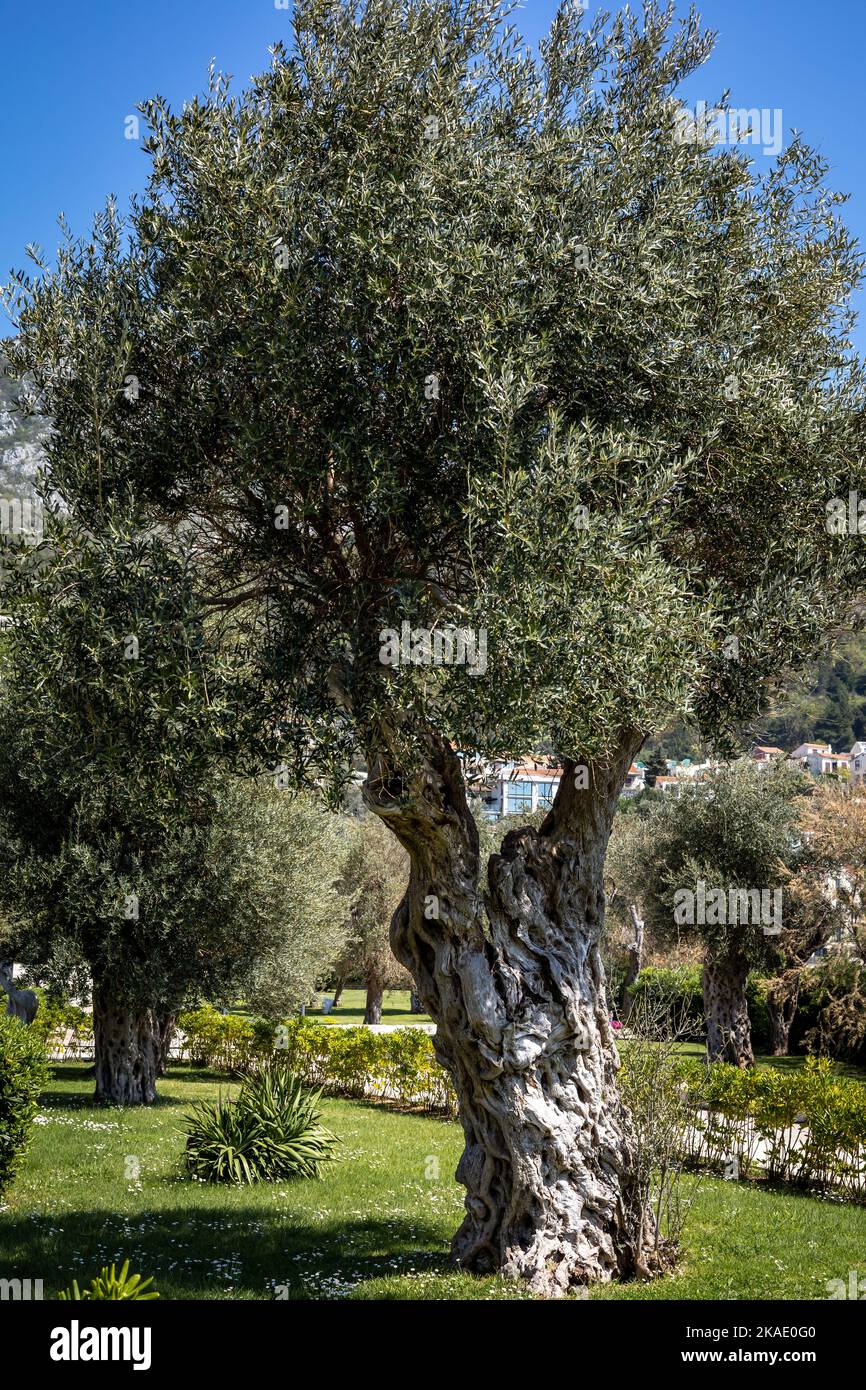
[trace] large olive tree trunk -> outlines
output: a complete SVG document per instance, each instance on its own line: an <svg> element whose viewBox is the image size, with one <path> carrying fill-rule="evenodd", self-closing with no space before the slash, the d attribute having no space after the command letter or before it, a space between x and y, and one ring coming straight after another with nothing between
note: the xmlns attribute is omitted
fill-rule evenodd
<svg viewBox="0 0 866 1390"><path fill-rule="evenodd" d="M445 742L433 739L422 772L402 779L382 756L372 757L365 796L411 854L410 883L391 926L394 954L412 973L421 1001L438 1026L433 1043L456 1088L466 1145L456 1175L466 1189L466 1216L452 1243L453 1257L468 1270L520 1278L541 1295L556 1296L584 1283L647 1274L654 1231L636 1190L631 1125L615 1088L618 1059L609 1023L599 945L604 919L603 861L617 798L637 744L630 741L609 765L590 769L590 786L580 791L574 767L566 767L554 806L540 829L511 831L488 865L489 891L479 884L479 836L467 805L459 761Z"/></svg>
<svg viewBox="0 0 866 1390"><path fill-rule="evenodd" d="M708 955L703 968L703 1001L707 1032L707 1057L709 1062L726 1062L742 1068L754 1065L746 990L749 967L746 958L733 953L719 958Z"/></svg>
<svg viewBox="0 0 866 1390"><path fill-rule="evenodd" d="M94 986L93 997L94 1047L96 1083L95 1098L96 1103L151 1104L156 1098L156 1083L161 1057L160 1033L156 1016L150 1009L134 1010L119 1000L106 986Z"/></svg>

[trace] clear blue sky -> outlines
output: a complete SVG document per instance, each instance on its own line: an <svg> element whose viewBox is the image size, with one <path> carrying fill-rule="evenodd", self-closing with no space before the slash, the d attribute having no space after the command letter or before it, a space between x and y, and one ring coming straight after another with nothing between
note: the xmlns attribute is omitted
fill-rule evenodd
<svg viewBox="0 0 866 1390"><path fill-rule="evenodd" d="M122 208L129 194L143 185L147 161L137 144L124 138L124 119L141 99L159 93L177 105L203 88L210 58L242 83L268 63L267 45L289 33L289 14L269 0L150 0L138 5L119 0L0 0L0 280L25 263L24 246L34 240L51 256L57 243L56 217L63 210L75 232L83 232L109 192L117 194ZM720 33L716 54L686 95L691 104L705 98L709 104L728 86L735 106L782 109L785 132L796 126L831 161L833 185L852 194L846 216L850 230L866 244L866 161L863 130L864 62L866 58L866 0L714 0L698 5L707 25ZM517 21L528 39L537 39L554 12L554 0L525 0ZM866 328L861 323L857 344L866 352ZM0 319L0 335L11 331Z"/></svg>

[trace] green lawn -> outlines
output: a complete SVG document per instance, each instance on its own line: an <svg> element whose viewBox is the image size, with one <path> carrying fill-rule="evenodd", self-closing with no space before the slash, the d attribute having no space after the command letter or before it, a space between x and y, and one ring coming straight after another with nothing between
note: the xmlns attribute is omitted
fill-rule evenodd
<svg viewBox="0 0 866 1390"><path fill-rule="evenodd" d="M364 1017L366 993L363 989L345 989L342 995L339 1008L333 1013L326 1016L322 1014L320 1009L307 1009L307 1016L314 1017L323 1021L350 1024L362 1024ZM431 1023L428 1014L411 1014L409 1010L409 992L405 990L388 990L384 993L381 1022L385 1024ZM327 991L323 991L324 997L334 997Z"/></svg>
<svg viewBox="0 0 866 1390"><path fill-rule="evenodd" d="M755 1067L772 1067L788 1072L805 1066L806 1053L797 1053L789 1056L755 1055ZM832 1069L840 1076L846 1076L861 1081L866 1081L866 1069L855 1064L835 1061ZM705 1046L703 1042L683 1042L677 1044L677 1051L685 1055L692 1056L702 1060L705 1056Z"/></svg>
<svg viewBox="0 0 866 1390"><path fill-rule="evenodd" d="M129 1257L135 1270L153 1276L164 1298L271 1298L279 1285L299 1298L514 1298L523 1293L494 1279L478 1280L452 1272L447 1261L448 1241L461 1216L461 1194L452 1177L462 1144L457 1124L353 1102L326 1101L327 1121L341 1139L341 1157L323 1180L236 1190L193 1184L180 1176L181 1118L190 1101L227 1090L224 1077L180 1067L160 1084L161 1100L149 1110L98 1110L90 1104L92 1081L78 1065L58 1066L26 1163L0 1211L0 1277L43 1278L47 1297L75 1277L88 1279L104 1263ZM866 1210L709 1179L685 1182L694 1199L686 1230L684 1259L677 1275L660 1283L593 1290L593 1298L824 1298L826 1280L843 1277L866 1261Z"/></svg>

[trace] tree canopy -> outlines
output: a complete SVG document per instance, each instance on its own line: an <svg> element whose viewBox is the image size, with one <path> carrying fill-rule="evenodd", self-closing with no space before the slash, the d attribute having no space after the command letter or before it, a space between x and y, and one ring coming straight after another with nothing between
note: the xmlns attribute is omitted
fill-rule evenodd
<svg viewBox="0 0 866 1390"><path fill-rule="evenodd" d="M298 775L342 765L384 725L405 743L425 720L458 743L492 752L529 748L549 736L561 756L588 760L677 713L692 713L714 739L757 710L783 667L815 650L863 577L863 547L826 529L827 502L857 484L862 464L863 373L847 338L860 263L820 157L795 135L767 174L758 173L743 148L680 140L676 90L707 58L712 41L693 16L678 25L660 6L588 22L578 7L563 5L537 54L524 47L493 0L298 0L292 44L241 94L214 72L207 93L174 113L160 97L145 105L152 174L147 193L124 223L110 205L87 242L67 241L56 269L18 278L9 291L20 332L9 353L13 369L36 382L55 429L47 450L53 482L86 517L129 486L164 518L192 518L209 571L210 599L243 610L290 716L282 733ZM380 664L381 632L406 620L417 630L464 624L488 634L487 680L458 668Z"/></svg>

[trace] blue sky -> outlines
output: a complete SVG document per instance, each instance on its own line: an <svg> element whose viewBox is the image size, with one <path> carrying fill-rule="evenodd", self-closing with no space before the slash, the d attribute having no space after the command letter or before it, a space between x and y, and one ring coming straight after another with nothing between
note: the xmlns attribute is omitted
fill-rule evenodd
<svg viewBox="0 0 866 1390"><path fill-rule="evenodd" d="M24 246L35 241L51 256L57 243L56 216L63 210L74 232L83 232L109 192L117 194L122 208L129 194L144 184L147 162L138 145L124 137L124 119L141 99L159 93L177 105L203 88L210 58L242 83L268 63L267 45L289 34L289 14L269 0L148 0L145 6L105 0L0 0L0 280L25 263ZM830 161L834 186L852 193L846 216L850 230L866 244L866 161L863 154L863 68L866 57L866 4L861 0L833 0L823 7L810 0L706 0L698 6L707 25L720 33L715 55L685 95L689 102L712 101L728 86L735 106L782 109L785 132L796 126ZM532 41L547 28L555 0L524 0L517 24ZM859 350L866 351L866 326L858 331ZM860 295L861 315L866 309L866 296ZM0 334L11 330L0 319Z"/></svg>

